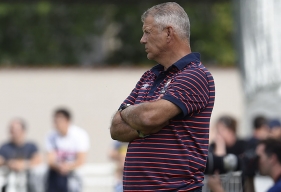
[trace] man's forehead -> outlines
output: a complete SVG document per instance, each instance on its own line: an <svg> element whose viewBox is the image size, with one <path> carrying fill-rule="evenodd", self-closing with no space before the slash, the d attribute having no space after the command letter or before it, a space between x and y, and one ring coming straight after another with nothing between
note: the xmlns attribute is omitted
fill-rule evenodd
<svg viewBox="0 0 281 192"><path fill-rule="evenodd" d="M154 18L151 16L147 16L144 20L143 25L143 29L148 28L152 28L154 25Z"/></svg>

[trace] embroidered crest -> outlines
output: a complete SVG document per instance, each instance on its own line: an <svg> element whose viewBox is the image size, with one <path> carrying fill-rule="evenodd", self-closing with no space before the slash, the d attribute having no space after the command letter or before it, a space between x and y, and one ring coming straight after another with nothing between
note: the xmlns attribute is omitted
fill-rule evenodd
<svg viewBox="0 0 281 192"><path fill-rule="evenodd" d="M166 82L164 86L160 92L160 94L164 94L166 91L168 87L172 80L173 79L168 79L168 81Z"/></svg>
<svg viewBox="0 0 281 192"><path fill-rule="evenodd" d="M149 88L149 84L145 84L143 85L142 85L141 89L147 89L148 86Z"/></svg>

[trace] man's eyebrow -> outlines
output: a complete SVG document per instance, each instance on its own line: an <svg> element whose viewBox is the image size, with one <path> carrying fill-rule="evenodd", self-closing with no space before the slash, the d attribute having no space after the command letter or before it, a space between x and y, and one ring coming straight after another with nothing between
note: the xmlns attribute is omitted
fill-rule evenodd
<svg viewBox="0 0 281 192"><path fill-rule="evenodd" d="M145 30L150 30L152 28L148 26L144 26L143 28L143 32Z"/></svg>

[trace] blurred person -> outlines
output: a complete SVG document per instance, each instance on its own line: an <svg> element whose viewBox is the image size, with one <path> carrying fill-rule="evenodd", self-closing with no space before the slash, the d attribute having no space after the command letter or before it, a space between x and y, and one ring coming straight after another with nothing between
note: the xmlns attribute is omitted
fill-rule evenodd
<svg viewBox="0 0 281 192"><path fill-rule="evenodd" d="M78 192L82 191L81 179L79 177L74 171L85 162L87 152L89 149L89 137L85 130L72 124L71 121L71 115L69 111L65 109L57 109L54 114L54 122L55 130L48 135L46 144L47 152L47 160L49 168L47 179L47 186L46 192Z"/></svg>
<svg viewBox="0 0 281 192"><path fill-rule="evenodd" d="M122 181L124 165L126 155L128 144L129 143L125 142L114 141L114 145L112 150L111 150L109 155L112 160L116 163L116 175L117 183L115 187L115 192L123 192L123 186Z"/></svg>
<svg viewBox="0 0 281 192"><path fill-rule="evenodd" d="M13 188L18 191L23 190L31 191L30 186L30 182L28 179L29 170L35 167L41 163L41 157L38 151L38 149L35 143L26 140L26 130L27 128L25 123L21 118L16 118L11 121L9 127L10 138L8 142L2 145L0 149L0 165L8 167L9 170L7 178L13 177L16 179L16 183L13 184L15 185L19 184L24 188L20 189L15 186L11 186L11 182L7 179L7 183L2 189L2 191L6 191L10 188ZM27 183L22 182L27 179Z"/></svg>
<svg viewBox="0 0 281 192"><path fill-rule="evenodd" d="M262 141L267 139L270 135L270 131L268 119L264 116L262 115L258 115L254 117L253 122L253 133L252 137L247 141L246 151L254 151L255 153L258 144ZM242 174L242 181L244 182L244 186L243 187L245 192L254 192L254 178L258 169L253 160L253 162L248 163L248 166L245 166L243 171Z"/></svg>
<svg viewBox="0 0 281 192"><path fill-rule="evenodd" d="M256 154L257 154L259 158L258 162L259 172L262 175L268 176L272 178L274 180L275 184L267 191L270 192L280 192L281 190L281 141L276 139L266 139L268 140L261 141L258 145L256 150Z"/></svg>
<svg viewBox="0 0 281 192"><path fill-rule="evenodd" d="M268 123L268 121L266 117L262 115L257 115L253 120L253 134L251 138L247 141L247 149L255 149L257 145L259 142L260 141L265 139L268 138L270 129Z"/></svg>
<svg viewBox="0 0 281 192"><path fill-rule="evenodd" d="M270 137L278 139L281 139L281 125L280 120L276 119L273 119L269 121L270 133L269 132L270 136Z"/></svg>
<svg viewBox="0 0 281 192"><path fill-rule="evenodd" d="M233 117L226 115L224 115L219 118L216 123L216 129L217 133L213 143L210 146L210 150L214 152L215 155L219 156L223 156L230 153L235 155L239 155L243 153L245 151L245 147L246 141L242 140L237 137L237 121Z"/></svg>
<svg viewBox="0 0 281 192"><path fill-rule="evenodd" d="M276 139L271 138L267 138L269 139L262 140L259 142L256 148L256 153L258 157L258 165L259 173L262 175L271 177L274 181L274 185L266 192L280 192L281 190L281 141ZM251 179L247 179L245 184L247 187L244 192L255 192L254 183L254 178L249 178Z"/></svg>
<svg viewBox="0 0 281 192"><path fill-rule="evenodd" d="M110 129L111 137L115 140L129 142L124 168L123 183L124 192L135 191L193 191L202 191L204 173L208 152L210 119L214 103L215 92L214 81L210 72L200 63L200 54L191 52L189 41L190 27L188 16L182 7L176 3L170 2L154 6L142 14L143 28L143 35L140 41L145 47L148 59L156 61L158 65L145 72L131 93L123 103L113 117Z"/></svg>
<svg viewBox="0 0 281 192"><path fill-rule="evenodd" d="M228 157L227 154L235 155L237 157L241 155L245 152L246 146L246 141L242 140L237 137L237 122L235 118L231 116L227 115L222 115L224 116L219 117L216 123L216 136L213 143L211 143L210 148L210 152L212 152L214 156L215 155L221 157L226 156L224 157ZM217 170L216 174L213 175L208 177L207 183L211 191L215 192L219 192L224 191L220 183L220 178L218 174L219 172L220 174L222 170Z"/></svg>
<svg viewBox="0 0 281 192"><path fill-rule="evenodd" d="M275 184L269 189L268 188L267 192L280 192L281 190L281 141L278 139L271 138L267 138L267 139L262 140L257 144L255 154L256 152L257 158L257 166L260 174L264 176L268 176L272 178L273 179ZM223 188L221 186L220 179L218 174L215 174L215 175L208 177L208 187L209 187L211 191L218 192L224 192ZM244 177L245 181L244 192L255 192L254 181L254 180L252 176L248 177Z"/></svg>

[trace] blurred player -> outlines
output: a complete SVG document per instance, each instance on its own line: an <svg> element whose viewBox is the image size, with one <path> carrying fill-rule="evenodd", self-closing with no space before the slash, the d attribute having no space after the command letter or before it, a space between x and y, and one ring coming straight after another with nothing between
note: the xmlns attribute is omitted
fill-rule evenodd
<svg viewBox="0 0 281 192"><path fill-rule="evenodd" d="M85 130L72 124L71 123L71 116L69 111L65 109L57 109L54 114L54 123L55 129L47 138L46 146L47 150L47 159L49 167L47 182L47 188L46 192L82 192L81 179L75 174L75 170L85 162L86 156L89 149L89 139L88 135Z"/></svg>
<svg viewBox="0 0 281 192"><path fill-rule="evenodd" d="M41 158L39 154L38 149L35 143L26 141L26 126L25 122L21 119L17 118L17 119L12 120L9 126L10 137L9 141L1 146L0 151L0 165L8 167L9 171L8 175L16 179L16 181L12 184L8 178L7 185L4 186L3 191L7 190L11 190L11 188L19 192L24 190L30 191L30 186L27 184L30 183L28 179L28 171L41 163ZM27 178L28 182L24 182Z"/></svg>
<svg viewBox="0 0 281 192"><path fill-rule="evenodd" d="M220 116L216 123L216 129L217 133L215 138L213 142L210 146L210 151L212 151L215 155L219 156L223 156L230 153L235 155L239 155L243 153L245 150L246 143L245 141L238 138L237 133L237 122L235 118L231 116L227 115Z"/></svg>

